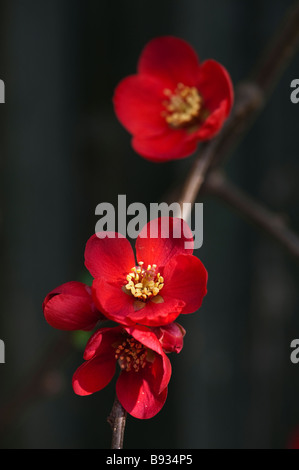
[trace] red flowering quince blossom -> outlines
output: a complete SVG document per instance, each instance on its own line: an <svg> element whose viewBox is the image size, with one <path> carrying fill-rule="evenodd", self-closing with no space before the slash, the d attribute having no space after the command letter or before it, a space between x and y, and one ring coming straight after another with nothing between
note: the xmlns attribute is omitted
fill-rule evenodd
<svg viewBox="0 0 299 470"><path fill-rule="evenodd" d="M83 396L92 394L106 387L112 379L116 370L116 362L120 364L121 372L116 383L116 393L119 401L125 410L134 417L141 419L147 419L152 417L160 411L166 400L171 373L171 364L162 347L156 335L146 327L138 325L132 327L124 327L119 326L101 329L92 335L87 344L84 353L85 361L73 375L73 389L76 394Z"/></svg>
<svg viewBox="0 0 299 470"><path fill-rule="evenodd" d="M97 309L93 301L91 287L81 282L73 281L61 285L50 292L45 298L43 304L43 310L45 318L52 327L62 330L84 330L89 331L93 329L99 321L106 319Z"/></svg>
<svg viewBox="0 0 299 470"><path fill-rule="evenodd" d="M210 60L200 63L196 53L188 43L181 39L170 36L154 38L145 47L139 59L136 75L129 76L122 80L116 88L113 99L114 106L117 117L122 124L132 135L132 145L135 151L142 156L152 161L164 161L186 157L194 153L199 142L210 139L218 133L231 110L234 98L233 87L230 77L227 71L221 64L214 60Z"/></svg>
<svg viewBox="0 0 299 470"><path fill-rule="evenodd" d="M97 308L109 319L121 325L130 326L137 324L149 326L161 326L171 323L181 314L193 313L199 309L207 292L207 272L203 264L193 253L193 236L188 224L181 218L162 217L151 221L142 229L137 238L135 244L137 263L129 240L119 233L103 232L93 235L87 242L85 252L85 265L94 279L92 285L93 300Z"/></svg>

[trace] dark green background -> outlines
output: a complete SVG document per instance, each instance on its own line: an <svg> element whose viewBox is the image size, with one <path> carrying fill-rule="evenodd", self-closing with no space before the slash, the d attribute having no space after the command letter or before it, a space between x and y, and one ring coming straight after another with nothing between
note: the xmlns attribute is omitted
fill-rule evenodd
<svg viewBox="0 0 299 470"><path fill-rule="evenodd" d="M96 222L95 207L101 202L116 203L118 194L126 194L128 202L158 202L164 199L174 180L187 173L193 159L155 165L137 156L130 147L130 137L117 121L112 106L113 89L124 76L135 72L138 56L148 40L158 35L173 34L189 41L202 59L213 58L221 62L229 71L235 84L247 77L257 57L278 25L290 1L254 0L243 2L236 0L132 0L128 1L86 0L2 0L0 7L0 77L6 83L6 104L0 106L0 218L1 256L0 337L6 344L6 365L0 365L0 448L109 448L111 433L106 420L114 400L114 381L104 390L90 397L76 397L71 388L71 376L82 361L82 349L74 344L72 335L54 330L45 322L41 306L44 296L59 284L84 277L83 258L85 243L93 233ZM125 448L284 448L292 431L299 423L299 367L290 362L290 342L299 336L298 267L278 246L216 201L200 198L198 202L204 202L204 246L197 252L209 271L209 292L199 313L179 319L187 331L184 348L180 355L172 356L173 372L166 405L155 418L145 422L128 417L125 439ZM271 208L287 215L292 226L299 232L298 151L299 106L290 102L290 82L299 75L299 58L298 54L284 75L266 107L227 165L227 171L232 180Z"/></svg>

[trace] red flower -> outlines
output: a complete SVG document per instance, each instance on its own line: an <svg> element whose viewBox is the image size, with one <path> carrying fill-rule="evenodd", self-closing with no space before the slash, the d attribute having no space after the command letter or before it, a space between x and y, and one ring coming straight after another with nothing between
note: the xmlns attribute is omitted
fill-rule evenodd
<svg viewBox="0 0 299 470"><path fill-rule="evenodd" d="M233 87L229 74L223 66L214 60L208 60L200 64L195 52L187 42L170 36L156 38L150 41L144 49L139 60L137 73L122 80L116 89L113 100L116 114L121 123L132 135L132 146L138 154L152 161L163 161L182 158L192 154L196 149L199 141L208 140L215 136L222 126L229 114L233 103Z"/></svg>
<svg viewBox="0 0 299 470"><path fill-rule="evenodd" d="M74 281L63 284L50 292L46 297L43 303L43 309L46 320L52 327L63 330L92 330L99 320L106 319L97 309L92 299L91 288L83 283Z"/></svg>
<svg viewBox="0 0 299 470"><path fill-rule="evenodd" d="M73 388L76 394L84 396L94 393L104 388L112 379L115 373L116 364L117 360L121 369L121 373L116 382L116 392L118 399L126 411L134 417L142 419L150 418L157 414L164 405L167 395L167 388L171 375L171 364L155 334L145 327L139 326L125 328L119 327L99 329L88 341L84 354L85 362L78 368L73 377Z"/></svg>
<svg viewBox="0 0 299 470"><path fill-rule="evenodd" d="M128 240L120 234L103 232L91 237L87 243L85 253L85 265L93 277L92 292L94 301L98 309L108 318L122 325L131 326L135 324L140 324L148 326L161 326L172 322L181 314L193 313L201 306L203 298L206 294L207 273L201 261L193 255L193 238L190 228L182 219L165 217L153 220L143 228L137 238L135 246L136 250L137 264L131 246ZM185 248L185 242L190 246Z"/></svg>

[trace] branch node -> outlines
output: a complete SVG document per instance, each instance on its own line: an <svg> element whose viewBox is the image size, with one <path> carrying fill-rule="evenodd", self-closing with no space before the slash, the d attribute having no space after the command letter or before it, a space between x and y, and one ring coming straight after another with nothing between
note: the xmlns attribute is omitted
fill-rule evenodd
<svg viewBox="0 0 299 470"><path fill-rule="evenodd" d="M111 449L123 449L123 444L125 427L126 423L127 413L122 406L116 397L110 414L107 419L107 423L108 422L112 430L112 434Z"/></svg>

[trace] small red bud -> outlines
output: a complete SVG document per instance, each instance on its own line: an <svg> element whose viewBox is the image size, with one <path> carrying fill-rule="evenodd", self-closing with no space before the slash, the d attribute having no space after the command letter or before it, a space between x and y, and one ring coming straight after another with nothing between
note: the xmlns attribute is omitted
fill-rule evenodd
<svg viewBox="0 0 299 470"><path fill-rule="evenodd" d="M161 327L152 328L153 332L155 333L163 348L164 352L169 353L174 352L178 353L182 350L183 346L183 339L186 333L185 329L182 326L175 322Z"/></svg>

